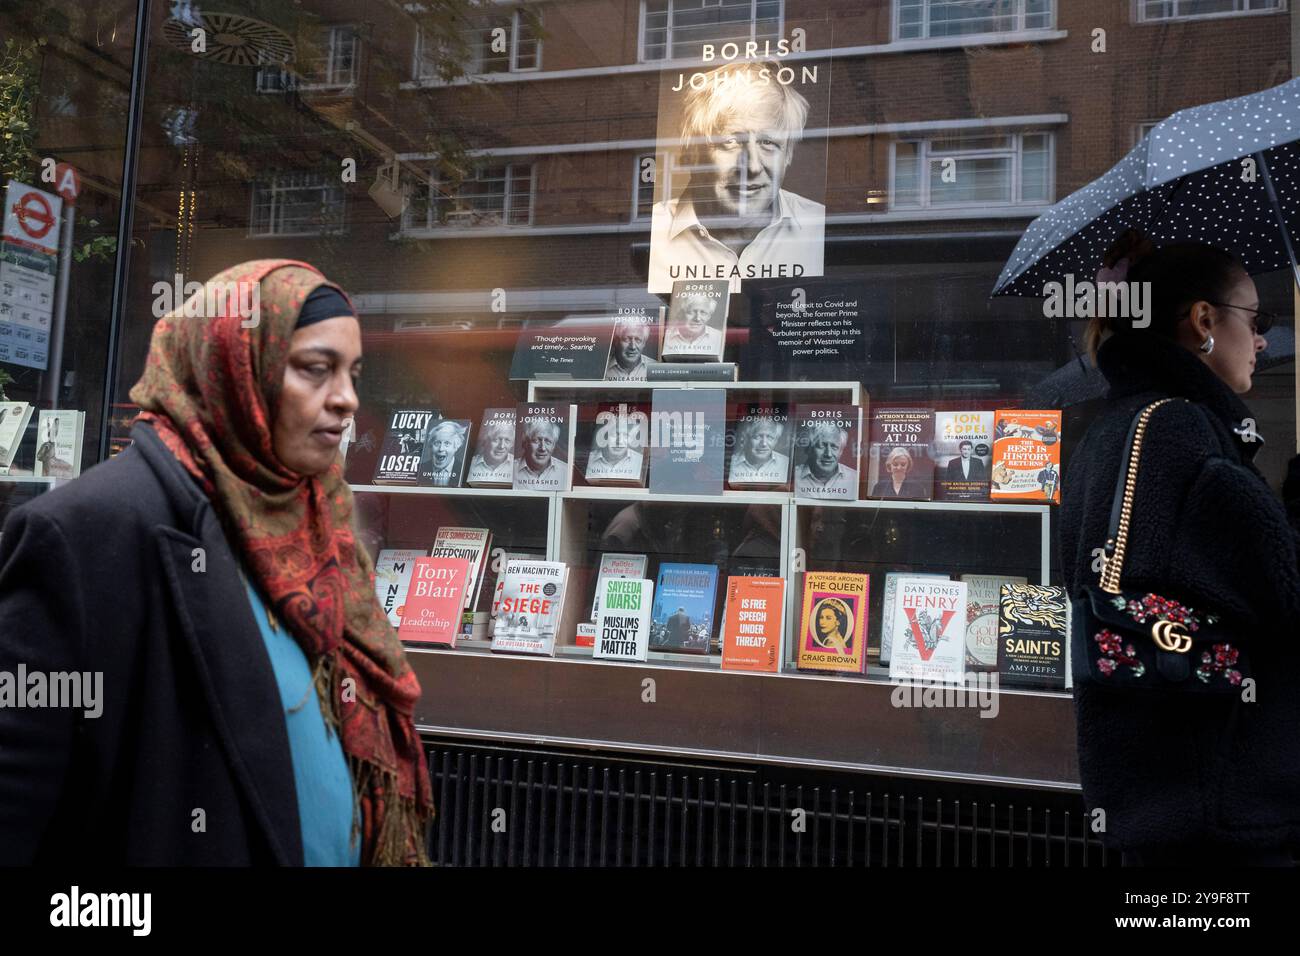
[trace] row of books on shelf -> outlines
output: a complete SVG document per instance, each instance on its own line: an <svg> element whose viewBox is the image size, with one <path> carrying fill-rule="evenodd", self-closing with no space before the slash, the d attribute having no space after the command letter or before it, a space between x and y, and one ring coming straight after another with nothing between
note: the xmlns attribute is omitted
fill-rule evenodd
<svg viewBox="0 0 1300 956"><path fill-rule="evenodd" d="M64 409L41 409L37 414L37 443L32 472L35 477L71 478L80 473L85 417L84 411ZM10 475L15 457L25 435L35 409L29 402L0 402L0 475Z"/></svg>
<svg viewBox="0 0 1300 956"><path fill-rule="evenodd" d="M722 669L778 672L786 622L786 580L776 576L738 575L725 578L721 616L715 618L720 570L713 564L663 562L651 578L646 554L604 553L588 605L575 593L569 566L534 556L502 554L495 568L487 529L440 527L432 551L388 549L381 551L376 566L376 594L403 641L454 648L460 639L490 640L492 651L553 656L559 643L591 648L594 659L646 661L651 651L703 655L719 649ZM1067 599L1062 587L1030 584L1024 577L978 574L949 575L900 571L885 574L878 644L870 648L870 576L864 573L805 572L792 661L800 671L866 674L870 655L889 670L890 678L961 683L969 672L995 672L1008 682L1041 687L1069 687Z"/></svg>
<svg viewBox="0 0 1300 956"><path fill-rule="evenodd" d="M576 404L521 403L515 408L487 408L471 445L471 421L442 418L434 409L402 409L392 412L373 483L393 486L508 488L533 491L571 491L576 467L586 484L647 488L657 493L720 494L723 490L788 492L814 499L858 500L861 488L863 408L850 404L728 403L725 390L653 390L651 403L611 402L597 404L581 421ZM871 411L865 459L867 497L875 499L1060 502L1060 456L1061 414L1059 410L993 410L943 411L913 407L878 407Z"/></svg>

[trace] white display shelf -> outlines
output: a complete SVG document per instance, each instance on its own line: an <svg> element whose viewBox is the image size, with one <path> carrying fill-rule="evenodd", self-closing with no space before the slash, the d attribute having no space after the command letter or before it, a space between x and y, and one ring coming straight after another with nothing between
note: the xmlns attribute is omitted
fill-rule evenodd
<svg viewBox="0 0 1300 956"><path fill-rule="evenodd" d="M776 392L809 392L813 393L848 392L850 397L848 404L861 405L862 385L857 382L837 382L667 381L658 382L638 381L556 380L529 380L528 402L539 401L538 393L549 391L630 392L646 392L658 389L722 389L727 391Z"/></svg>
<svg viewBox="0 0 1300 956"><path fill-rule="evenodd" d="M62 480L73 480L71 479L61 479L57 477L47 476L17 475L8 475L0 474L0 482L15 483L44 484L56 484Z"/></svg>
<svg viewBox="0 0 1300 956"><path fill-rule="evenodd" d="M351 488L354 493L376 493L428 495L462 497L500 497L548 499L554 496L556 492L519 490L508 488L444 487L423 487L351 484Z"/></svg>
<svg viewBox="0 0 1300 956"><path fill-rule="evenodd" d="M599 486L577 487L569 492L557 493L562 499L648 501L659 503L708 504L734 504L738 505L755 504L786 505L792 501L788 492L764 492L726 491L718 495L653 494L646 488L620 488Z"/></svg>

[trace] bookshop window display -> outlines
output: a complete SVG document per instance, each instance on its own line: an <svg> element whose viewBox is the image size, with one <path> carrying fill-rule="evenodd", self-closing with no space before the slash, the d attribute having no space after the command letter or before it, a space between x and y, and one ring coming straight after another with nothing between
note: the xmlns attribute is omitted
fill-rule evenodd
<svg viewBox="0 0 1300 956"><path fill-rule="evenodd" d="M325 0L288 5L236 0L246 37L286 78L267 96L258 72L161 38L151 45L143 139L130 314L149 315L151 285L177 274L200 280L246 258L309 260L352 295L364 328L361 406L343 450L361 538L376 562L376 595L409 648L426 692L420 722L441 730L969 774L1068 786L1074 777L1066 607L1054 550L1058 504L1069 494L1069 458L1105 391L1078 351L1084 319L1046 315L1039 300L988 298L999 271L1032 217L1101 174L1130 149L1135 126L1183 107L1269 86L1291 51L1270 15L1153 24L1123 7L1101 25L1077 4L1021 3L1005 23L966 3L648 3L641 0L568 0L477 10L506 25L498 33L439 4L379 5L360 23L355 5ZM1276 481L1295 422L1294 364L1285 357L1259 375L1251 403L1276 441L1260 456ZM1002 722L969 711L917 719L892 697L897 686L971 689L1001 698ZM140 371L150 322L124 326L119 399ZM1089 50L1095 26L1142 53L1144 77ZM1209 82L1187 52L1241 61L1240 89ZM283 216L266 214L266 183L312 183L312 202L290 197ZM321 83L336 28L347 28L346 84ZM1290 287L1263 278L1264 308L1290 314ZM1169 98L1132 104L1112 93L1146 81ZM192 143L169 139L162 118L193 114Z"/></svg>

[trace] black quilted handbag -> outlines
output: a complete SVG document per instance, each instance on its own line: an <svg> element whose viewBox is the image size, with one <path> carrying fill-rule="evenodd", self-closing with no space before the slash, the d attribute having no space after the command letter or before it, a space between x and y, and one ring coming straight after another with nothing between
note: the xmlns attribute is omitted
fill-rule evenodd
<svg viewBox="0 0 1300 956"><path fill-rule="evenodd" d="M1151 417L1160 406L1175 399L1163 399L1142 408L1131 425L1116 490L1098 584L1086 584L1072 603L1071 655L1076 683L1139 691L1159 689L1208 694L1236 694L1251 675L1244 650L1219 615L1203 607L1193 607L1173 596L1123 589L1121 579L1142 446Z"/></svg>

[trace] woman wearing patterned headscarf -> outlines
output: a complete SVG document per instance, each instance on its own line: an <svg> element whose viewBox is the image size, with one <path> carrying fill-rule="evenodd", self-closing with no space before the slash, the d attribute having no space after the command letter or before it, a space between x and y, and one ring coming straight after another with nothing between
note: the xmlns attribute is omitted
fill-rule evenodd
<svg viewBox="0 0 1300 956"><path fill-rule="evenodd" d="M203 297L157 322L144 374L130 395L141 408L128 450L11 514L0 540L0 670L81 674L81 700L35 709L0 708L0 863L72 858L106 863L392 865L426 863L425 828L432 811L429 781L413 720L419 685L373 592L371 560L352 536L352 495L342 476L338 445L357 404L353 382L360 369L360 327L348 299L311 266L284 260L262 260L228 269L205 284Z"/></svg>

